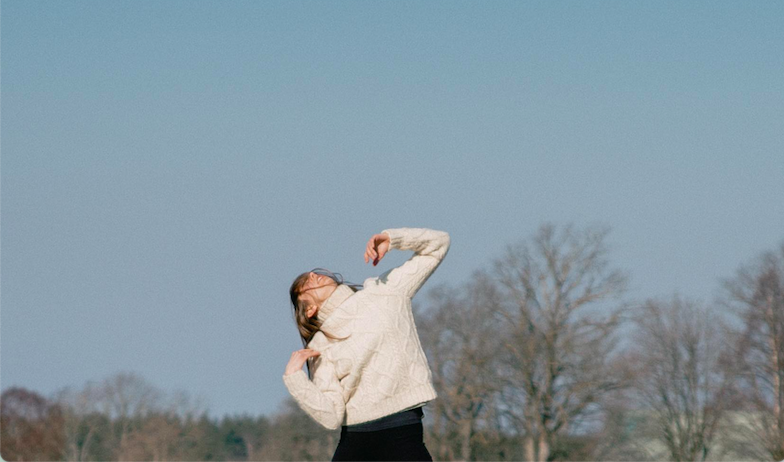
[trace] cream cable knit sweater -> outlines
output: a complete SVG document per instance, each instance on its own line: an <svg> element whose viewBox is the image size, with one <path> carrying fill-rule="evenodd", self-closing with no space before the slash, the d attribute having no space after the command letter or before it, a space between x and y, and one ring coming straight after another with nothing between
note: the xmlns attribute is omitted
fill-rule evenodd
<svg viewBox="0 0 784 462"><path fill-rule="evenodd" d="M338 337L351 336L345 340L330 340L320 331L313 336L307 347L322 353L311 359L312 382L303 369L282 378L291 395L302 409L321 425L329 429L372 421L394 413L416 407L436 398L431 372L417 333L411 308L411 300L447 254L450 244L450 236L445 232L422 228L398 228L381 231L390 235L390 249L413 250L415 254L402 265L384 273L379 277L365 279L362 290L355 293L348 285L340 284L329 298L324 302L317 315L323 322L322 329Z"/></svg>

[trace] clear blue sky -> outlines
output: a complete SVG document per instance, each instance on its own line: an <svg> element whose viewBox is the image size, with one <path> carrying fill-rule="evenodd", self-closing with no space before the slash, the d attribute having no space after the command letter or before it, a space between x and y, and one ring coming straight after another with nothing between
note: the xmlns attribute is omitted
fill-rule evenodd
<svg viewBox="0 0 784 462"><path fill-rule="evenodd" d="M364 245L371 235L390 227L430 227L451 233L451 253L427 284L464 283L472 271L488 264L508 244L530 235L544 222L609 225L612 263L630 272L630 299L680 294L709 301L738 266L784 240L784 2L475 2L3 1L1 5L1 213L0 386L25 386L45 394L131 369L166 391L180 389L206 397L212 415L273 413L287 393L280 377L292 352L301 347L289 307L288 288L295 275L321 265L357 283L403 262L411 252L392 253L377 267L363 263Z"/></svg>

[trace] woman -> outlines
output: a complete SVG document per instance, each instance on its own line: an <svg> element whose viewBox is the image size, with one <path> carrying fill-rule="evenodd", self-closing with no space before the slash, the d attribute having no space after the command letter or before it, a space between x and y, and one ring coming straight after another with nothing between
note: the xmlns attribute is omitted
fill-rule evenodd
<svg viewBox="0 0 784 462"><path fill-rule="evenodd" d="M374 267L390 249L413 250L415 254L402 265L374 278L367 278L361 286L345 284L332 273L315 270L299 275L292 284L290 294L296 320L305 348L293 353L282 378L290 393L304 411L325 428L341 430L340 440L332 460L433 460L423 442L422 406L437 397L428 363L419 340L411 308L411 300L447 254L451 237L445 232L422 228L398 228L385 230L372 236L367 244L364 256L366 264L372 259ZM308 375L301 368L307 361Z"/></svg>

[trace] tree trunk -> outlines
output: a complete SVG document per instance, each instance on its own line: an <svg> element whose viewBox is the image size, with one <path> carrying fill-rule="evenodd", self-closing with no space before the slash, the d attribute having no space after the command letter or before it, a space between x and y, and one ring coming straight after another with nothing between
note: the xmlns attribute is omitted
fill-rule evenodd
<svg viewBox="0 0 784 462"><path fill-rule="evenodd" d="M527 435L524 440L524 444L525 460L531 462L536 462L535 448L533 436Z"/></svg>
<svg viewBox="0 0 784 462"><path fill-rule="evenodd" d="M471 435L471 426L472 422L469 420L464 420L461 424L461 460L468 461L472 460L471 447L470 443Z"/></svg>
<svg viewBox="0 0 784 462"><path fill-rule="evenodd" d="M780 447L781 451L784 452L784 414L782 411L784 400L784 384L781 380L780 370L781 358L778 356L780 351L777 339L775 334L776 330L776 318L773 307L774 301L769 299L767 302L766 313L766 319L768 320L770 331L768 338L768 346L771 352L770 362L773 373L774 406L773 411L775 421L778 428L773 433L779 435Z"/></svg>
<svg viewBox="0 0 784 462"><path fill-rule="evenodd" d="M541 432L539 436L538 447L538 462L546 462L549 455L549 444L547 443L546 436L545 432Z"/></svg>

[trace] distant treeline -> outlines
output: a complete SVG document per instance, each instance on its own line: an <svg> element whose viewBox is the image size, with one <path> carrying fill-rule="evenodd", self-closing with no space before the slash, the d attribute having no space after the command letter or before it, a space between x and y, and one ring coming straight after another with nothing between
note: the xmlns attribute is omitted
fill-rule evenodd
<svg viewBox="0 0 784 462"><path fill-rule="evenodd" d="M612 264L606 243L608 230L544 224L533 236L507 246L504 253L484 268L477 268L467 282L430 286L413 303L416 324L439 397L425 406L425 442L435 460L689 460L784 460L784 245L752 257L724 279L713 301L695 300L675 293L648 300L630 300L624 295L629 276ZM322 429L288 397L274 416L228 416L213 419L181 393L168 398L137 374L121 373L97 383L89 383L80 390L64 389L49 398L21 387L4 390L0 407L0 452L4 460L330 460L339 440L339 432Z"/></svg>

